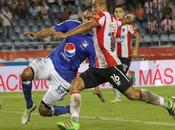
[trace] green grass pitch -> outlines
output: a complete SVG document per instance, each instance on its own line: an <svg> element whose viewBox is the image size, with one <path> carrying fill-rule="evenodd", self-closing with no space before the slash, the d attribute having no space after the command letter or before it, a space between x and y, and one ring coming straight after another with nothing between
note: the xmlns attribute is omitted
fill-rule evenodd
<svg viewBox="0 0 175 130"><path fill-rule="evenodd" d="M175 120L170 116L169 116L167 111L163 108L135 101L130 101L123 96L122 97L122 101L114 104L109 103L114 97L112 89L106 89L102 91L106 100L104 103L101 103L98 98L94 95L92 90L86 90L81 92L82 96L82 100L81 117L80 122L81 126L80 130L175 130ZM39 115L37 110L31 114L31 118L29 123L25 126L21 125L21 118L25 105L22 93L0 93L0 99L2 102L2 107L0 110L0 130L59 130L56 125L56 121L64 121L69 119L69 114L63 116L55 117L42 117ZM175 96L175 87L151 87L153 88L146 88L162 96ZM39 104L45 92L33 92L33 98L36 103ZM58 103L62 105L69 103L69 96L66 96L62 102Z"/></svg>

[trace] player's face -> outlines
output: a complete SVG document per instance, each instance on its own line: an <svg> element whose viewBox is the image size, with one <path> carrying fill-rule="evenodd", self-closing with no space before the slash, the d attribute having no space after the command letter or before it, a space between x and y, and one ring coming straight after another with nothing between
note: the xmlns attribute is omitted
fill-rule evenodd
<svg viewBox="0 0 175 130"><path fill-rule="evenodd" d="M115 17L119 18L123 18L125 14L124 9L120 7L121 8L116 8L114 13Z"/></svg>
<svg viewBox="0 0 175 130"><path fill-rule="evenodd" d="M84 14L83 18L83 22L87 22L91 21L93 16L93 12L91 11L85 11Z"/></svg>
<svg viewBox="0 0 175 130"><path fill-rule="evenodd" d="M93 0L92 5L92 10L94 13L98 13L102 11L102 9L101 4L97 1L99 0Z"/></svg>

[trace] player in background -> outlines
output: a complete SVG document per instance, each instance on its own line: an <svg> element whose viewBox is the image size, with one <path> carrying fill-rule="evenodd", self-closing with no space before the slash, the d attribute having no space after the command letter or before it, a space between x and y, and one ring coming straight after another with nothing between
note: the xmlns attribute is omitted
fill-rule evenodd
<svg viewBox="0 0 175 130"><path fill-rule="evenodd" d="M39 107L39 111L40 115L48 117L52 116L56 116L67 113L70 113L70 106L57 106L55 102L63 100L64 97L69 91L71 81L77 76L78 69L81 63L88 58L89 60L89 67L95 67L95 51L92 36L91 32L87 33L70 37L61 42L58 47L51 51L47 58L37 58L30 62L29 66L23 70L22 75L21 73L22 85L23 92L26 102L26 110L25 110L21 120L22 124L27 124L30 118L31 112L35 110L36 106L33 102L31 90L32 90L32 80L48 80L49 89L48 89L41 102ZM59 24L54 27L49 28L38 32L29 32L24 35L34 38L32 39L43 38L53 35L56 32L67 32L75 28L81 24L81 22L74 20L68 20L64 22ZM92 10L87 10L84 14L84 21L89 21L86 19L92 19Z"/></svg>
<svg viewBox="0 0 175 130"><path fill-rule="evenodd" d="M133 78L131 72L129 76L129 74L128 72L131 62L131 57L134 56L134 57L137 56L138 52L138 50L140 42L139 36L139 32L137 32L136 28L131 24L127 24L119 27L118 28L116 32L116 42L115 46L117 49L117 55L122 63L123 67L123 70L126 75L128 75L129 79ZM126 15L125 9L123 5L118 5L115 9L115 10L114 14L117 19L121 19L125 17ZM114 91L115 99L110 102L113 103L114 103L118 101L121 101L120 94L120 92L116 89L114 87ZM132 38L135 37L135 46L132 53ZM133 82L132 83L133 85Z"/></svg>
<svg viewBox="0 0 175 130"><path fill-rule="evenodd" d="M83 33L94 28L94 44L96 52L97 58L97 64L98 68L90 68L81 74L72 81L71 85L70 108L71 116L71 120L64 122L58 122L57 125L60 128L66 130L77 130L80 128L79 121L79 117L81 102L81 97L80 92L84 89L92 88L101 84L105 82L109 82L129 99L132 100L138 100L147 103L160 106L166 108L171 116L175 117L175 104L173 99L166 99L160 96L159 96L152 92L144 89L136 90L132 85L128 78L123 71L123 67L120 61L116 55L116 51L111 50L111 45L113 42L113 38L115 34L115 27L116 23L114 22L120 23L118 21L114 21L110 14L107 12L106 1L104 0L93 0L92 7L96 14L91 21L84 24L82 24L75 29L66 33L59 34L55 33L55 37L62 39L78 34ZM126 22L128 18L121 20Z"/></svg>

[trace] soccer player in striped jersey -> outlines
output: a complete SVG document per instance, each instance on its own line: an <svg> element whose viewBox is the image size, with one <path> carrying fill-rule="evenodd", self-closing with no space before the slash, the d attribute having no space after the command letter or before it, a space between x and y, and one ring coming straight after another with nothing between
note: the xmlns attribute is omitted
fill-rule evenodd
<svg viewBox="0 0 175 130"><path fill-rule="evenodd" d="M122 63L123 67L123 70L126 75L128 75L128 77L133 78L131 74L129 75L128 71L131 63L131 57L133 56L137 56L139 44L140 43L139 34L134 26L135 25L130 24L126 24L117 28L116 35L116 41L115 46L117 49L116 51L117 55ZM117 20L118 19L123 19L126 15L125 9L123 5L117 5L115 9L114 14ZM114 87L114 91L115 99L110 102L113 103L114 103L118 101L121 101L120 96L120 92L116 89ZM132 38L135 37L135 46L132 53Z"/></svg>
<svg viewBox="0 0 175 130"><path fill-rule="evenodd" d="M94 28L94 44L96 52L97 58L97 68L91 68L82 73L72 81L71 86L70 106L71 116L71 120L64 122L58 122L57 125L60 128L66 130L78 130L80 127L79 121L79 117L81 102L81 98L80 91L85 89L92 88L106 82L109 82L129 99L132 100L138 100L147 103L160 106L166 108L171 116L175 117L175 104L173 99L166 99L150 91L143 89L138 90L134 88L128 78L123 71L123 67L119 59L116 55L116 51L111 48L114 38L115 33L115 29L120 25L129 21L128 17L124 19L120 22L114 20L112 16L107 12L106 1L104 0L93 0L92 5L93 10L96 14L94 15L93 20L79 26L73 30L66 33L59 34L55 33L55 37L60 38L66 38L78 34L83 33ZM130 16L131 20L133 18L131 14Z"/></svg>
<svg viewBox="0 0 175 130"><path fill-rule="evenodd" d="M115 46L116 54L122 63L123 67L123 71L132 79L133 78L131 72L129 76L128 73L129 75L128 71L131 63L131 56L137 56L137 53L140 41L139 38L139 34L134 26L130 24L126 24L117 28L116 32L115 43L112 47L113 51ZM116 18L116 19L121 20L126 16L126 13L123 5L117 5L115 9L114 14ZM111 103L115 103L116 102L121 101L120 94L120 92L115 88L113 88L114 92L115 99L111 101ZM100 87L96 87L94 93L99 97L102 102L104 101L104 98L99 88ZM131 45L132 39L134 36L135 38L135 46L133 50L133 54L131 48L133 46Z"/></svg>

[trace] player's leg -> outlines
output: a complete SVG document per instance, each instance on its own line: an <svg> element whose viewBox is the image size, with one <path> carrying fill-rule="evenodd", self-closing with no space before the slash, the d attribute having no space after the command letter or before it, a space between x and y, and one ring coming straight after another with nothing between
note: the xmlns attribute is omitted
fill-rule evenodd
<svg viewBox="0 0 175 130"><path fill-rule="evenodd" d="M49 71L48 71L49 69L47 64L48 59L46 58L37 58L30 62L29 68L28 66L26 69L25 68L21 75L22 82L23 82L22 86L23 92L26 102L26 108L23 114L21 121L22 124L27 124L29 121L31 112L35 110L36 106L33 102L32 99L32 82L30 82L34 79L48 79L49 75Z"/></svg>
<svg viewBox="0 0 175 130"><path fill-rule="evenodd" d="M28 120L29 122L30 117L30 113L35 110L36 106L33 102L32 99L32 83L31 81L33 80L34 72L32 68L33 67L29 67L25 68L21 75L22 83L22 88L24 96L26 103L26 108L23 114L21 121L22 124L27 124Z"/></svg>
<svg viewBox="0 0 175 130"><path fill-rule="evenodd" d="M117 90L119 89L113 88L113 90L115 98L114 100L111 100L111 103L120 102L121 100L120 91Z"/></svg>
<svg viewBox="0 0 175 130"><path fill-rule="evenodd" d="M70 121L62 122L57 122L57 126L62 129L69 130L78 130L80 126L79 123L79 116L81 104L81 98L80 91L84 89L84 83L83 79L79 76L73 80L71 84L70 97L70 107L71 119Z"/></svg>
<svg viewBox="0 0 175 130"><path fill-rule="evenodd" d="M53 64L51 60L49 58L47 61L47 70L49 74L48 82L49 88L43 98L40 104L39 108L39 112L41 116L56 116L67 113L70 113L70 107L68 106L60 106L56 105L56 102L59 101L63 100L65 95L67 94L70 88L70 83L65 80L59 75L55 69Z"/></svg>
<svg viewBox="0 0 175 130"><path fill-rule="evenodd" d="M129 58L119 57L119 58L122 63L122 68L123 68L122 72L126 75L127 74L131 63L131 59ZM113 87L113 91L114 93L115 99L111 101L111 103L120 102L121 100L121 95L119 90Z"/></svg>
<svg viewBox="0 0 175 130"><path fill-rule="evenodd" d="M39 112L41 116L49 117L54 116L62 115L63 114L70 113L70 108L69 104L68 106L61 106L55 105L57 101L59 101L63 100L64 96L67 94L68 90L67 90L61 85L59 86L49 86L49 88L43 98L40 104L39 108ZM57 90L59 91L56 91Z"/></svg>
<svg viewBox="0 0 175 130"><path fill-rule="evenodd" d="M59 128L67 130L78 130L80 126L79 123L79 116L81 104L81 98L80 91L84 90L82 89L94 88L92 87L97 86L102 83L106 82L104 77L101 77L105 75L103 74L100 75L97 71L99 71L99 69L94 68L90 68L83 73L82 73L76 78L72 81L71 86L71 97L70 101L71 101L70 105L71 119L70 121L62 122L58 122L57 125Z"/></svg>
<svg viewBox="0 0 175 130"><path fill-rule="evenodd" d="M93 94L97 95L97 96L101 101L102 102L106 101L105 100L103 95L99 87L97 87L99 86L95 87L95 90Z"/></svg>
<svg viewBox="0 0 175 130"><path fill-rule="evenodd" d="M138 100L151 104L161 106L167 109L169 113L169 114L173 116L174 119L175 117L175 104L174 99L165 98L158 95L153 92L150 91L145 89L136 90L134 87L129 87L124 93L128 99L133 100Z"/></svg>
<svg viewBox="0 0 175 130"><path fill-rule="evenodd" d="M116 69L112 71L110 72L113 73L110 79L109 79L111 83L115 86L115 88L119 89L128 99L133 100L137 100L145 102L150 104L157 105L161 106L167 109L172 116L175 116L175 104L173 99L166 99L148 90L143 89L137 90L133 87L132 87L131 83L128 78L121 70L120 66L114 68ZM115 71L116 70L116 73Z"/></svg>
<svg viewBox="0 0 175 130"><path fill-rule="evenodd" d="M30 81L32 81L34 76L34 72L32 68L33 67L28 66L30 67L25 68L22 73L21 75L22 83L22 88L23 92L26 102L26 108L28 108L28 109L32 107L33 105L32 97L31 93L32 87L32 82Z"/></svg>

